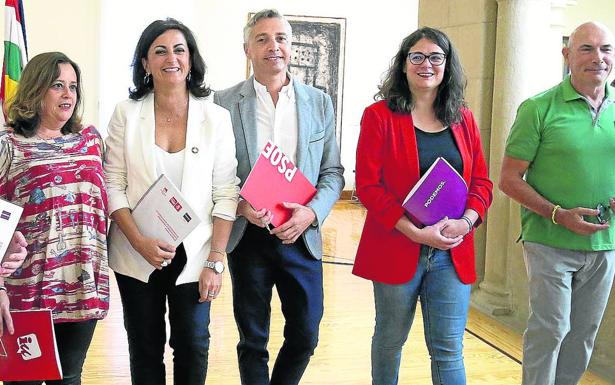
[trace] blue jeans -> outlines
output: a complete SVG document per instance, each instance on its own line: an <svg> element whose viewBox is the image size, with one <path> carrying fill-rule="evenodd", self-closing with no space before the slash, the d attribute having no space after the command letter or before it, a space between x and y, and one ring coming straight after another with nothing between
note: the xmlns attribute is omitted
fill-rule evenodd
<svg viewBox="0 0 615 385"><path fill-rule="evenodd" d="M59 356L63 372L63 380L34 381L4 382L5 385L40 385L44 383L48 385L80 385L83 365L85 360L87 351L89 347L97 324L97 320L85 320L87 321L70 322L54 324L54 328Z"/></svg>
<svg viewBox="0 0 615 385"><path fill-rule="evenodd" d="M123 306L124 324L128 337L132 385L165 385L165 366L163 361L166 336L165 314L167 301L169 306L170 345L173 349L174 377L174 385L203 385L206 378L210 335L208 329L210 318L210 302L199 303L198 282L189 283L176 286L175 282L186 262L185 248L181 245L176 249L176 256L168 267L153 272L148 283L117 273L116 277Z"/></svg>
<svg viewBox="0 0 615 385"><path fill-rule="evenodd" d="M270 235L266 230L249 224L246 232L238 245L229 257L229 265L233 286L233 302L235 319L239 330L240 340L237 347L241 384L246 385L291 385L298 384L318 343L319 326L323 313L323 282L321 261L312 258L301 239L290 245L284 245L277 237ZM284 342L278 354L270 379L269 378L267 345L269 338L272 290L275 285L281 301L282 311L285 318Z"/></svg>
<svg viewBox="0 0 615 385"><path fill-rule="evenodd" d="M463 338L467 317L471 286L464 284L460 281L452 264L449 252L422 246L416 274L409 282L397 286L373 281L376 313L376 322L374 335L372 341L372 385L397 385L402 348L407 339L414 318L418 296L420 298L424 327L425 339L431 359L432 383L436 385L465 385L466 381L462 350L463 346Z"/></svg>

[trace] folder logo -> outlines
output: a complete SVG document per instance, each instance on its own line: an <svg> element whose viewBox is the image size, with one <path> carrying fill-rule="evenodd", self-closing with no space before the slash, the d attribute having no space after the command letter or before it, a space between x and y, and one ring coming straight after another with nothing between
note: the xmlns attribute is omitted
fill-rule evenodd
<svg viewBox="0 0 615 385"><path fill-rule="evenodd" d="M9 211L3 210L2 211L0 214L0 219L7 220L9 220L11 216L11 213Z"/></svg>
<svg viewBox="0 0 615 385"><path fill-rule="evenodd" d="M171 197L170 201L169 201L171 204L175 209L175 210L179 212L182 208L182 206L177 200L175 197Z"/></svg>
<svg viewBox="0 0 615 385"><path fill-rule="evenodd" d="M24 361L26 361L41 357L42 353L39 345L38 340L35 334L31 333L17 338L17 343L18 347L17 354L19 354Z"/></svg>

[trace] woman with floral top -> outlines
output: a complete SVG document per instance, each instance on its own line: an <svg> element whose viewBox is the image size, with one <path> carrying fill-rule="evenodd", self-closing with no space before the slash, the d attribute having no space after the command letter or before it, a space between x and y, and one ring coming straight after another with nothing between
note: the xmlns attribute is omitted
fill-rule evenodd
<svg viewBox="0 0 615 385"><path fill-rule="evenodd" d="M11 310L50 309L53 315L54 327L64 378L58 381L46 381L47 385L55 384L70 385L81 384L82 366L98 320L105 317L109 304L106 234L107 224L107 200L102 167L103 141L94 126L84 127L80 124L81 80L79 66L59 51L36 55L25 67L15 96L10 103L8 111L8 131L0 134L0 197L24 207L24 211L17 228L25 237L27 245L27 256L22 266L0 284L6 287ZM26 384L42 384L44 381L33 381Z"/></svg>

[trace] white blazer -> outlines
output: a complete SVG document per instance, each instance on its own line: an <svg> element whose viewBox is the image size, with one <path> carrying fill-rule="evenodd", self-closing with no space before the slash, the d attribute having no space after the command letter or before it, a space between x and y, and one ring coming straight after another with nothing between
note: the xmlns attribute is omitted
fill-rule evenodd
<svg viewBox="0 0 615 385"><path fill-rule="evenodd" d="M238 199L239 181L236 175L237 161L235 155L235 145L230 116L228 111L214 104L208 99L197 99L191 95L189 101L185 157L181 190L185 198L198 214L202 222L183 242L187 257L187 262L175 285L198 281L201 272L210 250L213 216L234 221ZM158 178L155 163L155 122L154 97L151 93L140 101L126 100L117 105L109 124L105 156L105 171L110 214L122 207L132 209L144 193ZM154 269L142 256L132 257L128 250L132 247L123 236L117 236L121 231L116 223L112 222L108 238L109 266L116 272L147 282Z"/></svg>

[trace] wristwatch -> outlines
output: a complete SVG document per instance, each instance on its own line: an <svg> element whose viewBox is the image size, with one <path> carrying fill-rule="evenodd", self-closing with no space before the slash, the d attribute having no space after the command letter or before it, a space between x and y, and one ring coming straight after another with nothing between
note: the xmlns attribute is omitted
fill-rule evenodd
<svg viewBox="0 0 615 385"><path fill-rule="evenodd" d="M224 262L218 261L214 261L216 262L206 260L204 266L213 270L218 274L224 273L225 267L223 263Z"/></svg>

